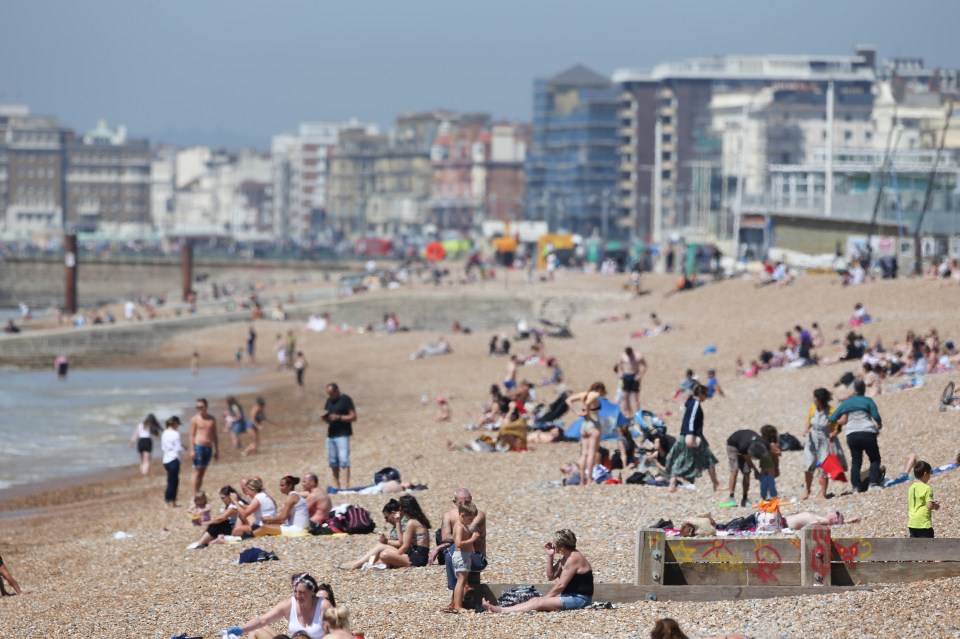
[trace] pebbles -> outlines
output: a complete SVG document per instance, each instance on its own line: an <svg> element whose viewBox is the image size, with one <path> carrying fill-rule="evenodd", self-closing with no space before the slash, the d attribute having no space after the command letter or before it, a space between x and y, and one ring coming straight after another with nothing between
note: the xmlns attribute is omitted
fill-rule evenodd
<svg viewBox="0 0 960 639"><path fill-rule="evenodd" d="M674 616L691 637L738 631L760 638L827 637L957 636L957 621L948 611L960 606L960 578L872 591L813 597L710 603L641 602L619 605L616 610L524 615L440 614L449 597L442 567L389 571L339 571L333 566L358 556L375 541L374 535L343 538L271 538L192 551L182 549L199 536L183 510L162 508L162 470L156 462L152 479L132 477L3 504L0 508L51 506L51 514L0 521L0 553L30 596L0 599L0 638L16 639L45 634L85 637L164 637L185 632L206 637L266 611L289 593L289 575L303 569L333 586L338 600L350 604L356 629L372 639L411 637L647 637L656 618ZM664 517L675 520L708 511L720 520L747 513L746 509L721 510L706 478L694 490L669 494L663 489L639 486L543 487L579 454L576 443L538 445L529 453L448 453L446 439L461 443L472 436L459 425L474 418L490 384L503 377L506 361L485 355L489 334L451 335L452 356L411 362L406 357L426 339L423 334L370 335L302 334L299 341L309 362L306 395L295 393L292 372L261 371L269 415L283 427L266 427L261 454L243 459L226 448L208 472L204 488L211 496L223 484L237 485L242 475L259 474L274 497L280 476L315 470L326 484L324 428L319 421L323 384L334 380L355 400L360 416L353 441L353 484L367 484L381 467L390 465L431 488L415 494L436 527L456 487L469 485L479 506L488 512L490 566L483 575L486 582L538 583L544 581L543 543L556 528L573 529L600 582L629 582L633 576L635 531ZM708 366L716 368L728 397L707 402L705 435L722 460L726 436L737 429L770 423L799 437L813 387L830 385L851 365L769 372L752 381L733 377L734 359L773 345L796 323L837 326L860 300L882 321L865 327L866 337L890 344L908 329L936 326L945 337L960 337L956 289L939 289L936 282L893 281L843 289L813 275L786 289L754 289L750 282L728 281L665 299L656 293L635 301L619 293L619 278L565 275L556 283L522 288L530 296L574 295L578 301L600 300L573 321L574 340L547 340L547 352L558 357L574 391L602 379L612 388L610 368L632 332L654 310L676 330L632 343L651 365L641 392L645 407L674 413L667 420L669 432L676 435L682 406L666 402L688 366L703 376ZM879 440L889 474L896 474L910 450L938 466L956 454L957 412L937 413L936 399L950 375L934 375L927 387L879 397L878 403L886 425ZM906 536L906 488L905 484L886 490L789 507L839 510L865 519L837 530L839 536ZM192 343L223 344L223 354L204 353L204 365L227 364L246 326L232 325L177 338L164 349L162 361L188 363ZM944 508L933 515L938 537L959 537L960 473L936 476L931 485ZM784 453L778 488L785 498L800 495L800 453ZM278 554L281 561L241 566L232 564L242 549L255 545ZM421 406L420 396L453 395L453 422L438 425L435 405ZM352 495L333 500L360 503L379 521L383 497ZM628 310L637 320L594 325L593 315ZM270 332L295 325L263 323L260 359L266 361ZM518 376L538 382L546 369L524 366ZM181 476L180 504L187 504L189 469ZM649 277L644 285L666 290L668 279ZM717 355L702 356L705 344L716 344ZM472 295L474 289L458 290L437 295ZM121 529L133 536L116 541L112 536ZM726 462L721 460L720 478L725 484ZM843 331L827 330L828 341ZM539 389L546 402L554 392ZM215 410L224 398L210 398Z"/></svg>

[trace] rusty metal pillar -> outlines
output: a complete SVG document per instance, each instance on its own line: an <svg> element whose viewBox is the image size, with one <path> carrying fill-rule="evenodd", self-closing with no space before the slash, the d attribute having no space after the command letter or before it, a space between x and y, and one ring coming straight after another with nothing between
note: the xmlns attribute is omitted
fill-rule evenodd
<svg viewBox="0 0 960 639"><path fill-rule="evenodd" d="M65 312L70 315L77 313L77 295L78 267L77 238L76 234L66 234L64 238L65 289Z"/></svg>
<svg viewBox="0 0 960 639"><path fill-rule="evenodd" d="M181 265L182 295L184 301L187 301L190 296L192 291L193 275L193 248L189 241L184 241L181 248L181 256L182 260Z"/></svg>

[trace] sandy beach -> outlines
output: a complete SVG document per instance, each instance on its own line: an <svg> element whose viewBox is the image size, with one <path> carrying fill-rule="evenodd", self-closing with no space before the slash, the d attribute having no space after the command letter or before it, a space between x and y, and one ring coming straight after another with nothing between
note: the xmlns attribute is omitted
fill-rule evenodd
<svg viewBox="0 0 960 639"><path fill-rule="evenodd" d="M442 567L348 572L334 568L374 544L374 536L287 538L274 537L187 552L184 548L199 536L185 512L189 499L189 463L183 464L178 509L163 508L164 472L155 452L151 476L143 479L133 468L76 480L0 492L0 554L29 595L0 598L0 637L11 639L39 636L124 637L216 636L217 631L244 622L289 596L289 575L303 570L332 585L338 600L351 606L354 629L370 639L409 637L647 637L656 618L674 616L691 637L739 631L755 637L957 637L960 623L950 611L960 605L960 578L900 585L849 594L713 603L638 602L607 610L524 615L440 614L449 599ZM322 413L324 384L334 381L355 401L359 415L352 442L353 484L371 484L374 472L387 465L430 488L415 495L437 527L456 487L468 486L489 520L487 583L543 583L543 543L556 528L573 529L599 583L625 583L633 580L635 531L654 522L711 512L721 521L750 511L715 507L726 494L713 492L706 477L693 489L669 494L665 488L621 485L558 488L545 485L578 456L578 443L543 444L526 453L449 452L445 441L465 442L475 436L462 425L476 421L490 385L504 379L505 359L486 355L492 331L445 335L454 350L450 355L413 361L408 356L437 333L298 332L298 345L308 360L305 394L297 394L292 372L274 370L274 333L301 329L302 323L259 321L257 382L277 428L267 427L260 455L240 457L221 434L221 457L208 471L203 487L210 494L251 474L263 476L268 492L277 498L280 476L314 471L328 484ZM726 481L725 439L732 431L769 424L800 437L814 387L832 385L852 364L765 372L753 380L735 377L735 358L754 359L762 348L775 348L793 325L819 322L829 343L819 354L836 355L855 302L864 303L876 321L861 328L867 338L893 344L910 328L923 333L935 326L943 339L960 340L960 288L921 280L880 281L845 289L833 276L809 275L787 288L757 288L752 280L729 280L666 298L673 278L650 276L643 281L650 293L636 298L624 287L628 277L561 273L557 281L503 286L504 296L527 295L577 301L571 340L547 339L546 354L560 358L569 389L581 390L597 379L614 388L613 364L628 343L645 356L650 367L641 392L642 406L665 416L669 434L677 434L683 405L667 401L689 367L705 378L707 368L715 368L728 397L707 401L705 433L719 459L721 483ZM885 425L879 443L889 475L897 474L910 450L935 466L952 461L957 453L958 411L938 412L937 399L947 381L960 381L958 373L930 375L926 386L877 397ZM907 483L885 490L807 502L784 511L837 509L864 519L841 529L844 536L907 537ZM248 329L246 323L233 323L179 336L147 358L151 367L187 367L194 344L204 344L203 366L229 366ZM935 476L931 484L943 508L933 516L937 537L960 537L960 473ZM801 496L800 452L784 454L777 486L783 498ZM278 554L282 561L248 565L232 565L241 550L255 545ZM630 339L630 334L648 324L653 311L674 329L652 338ZM351 495L333 500L361 504L379 519L384 497ZM453 421L437 424L437 395L450 397ZM479 289L445 286L431 292L439 298L480 294ZM523 367L517 377L539 383L547 368ZM597 323L597 317L627 312L631 320ZM224 397L209 397L213 415L223 412ZM549 402L557 393L549 386L538 397ZM398 290L369 293L387 297L409 294ZM115 453L136 461L135 453L123 447ZM529 342L518 341L513 348L521 353ZM486 285L484 296L502 289Z"/></svg>

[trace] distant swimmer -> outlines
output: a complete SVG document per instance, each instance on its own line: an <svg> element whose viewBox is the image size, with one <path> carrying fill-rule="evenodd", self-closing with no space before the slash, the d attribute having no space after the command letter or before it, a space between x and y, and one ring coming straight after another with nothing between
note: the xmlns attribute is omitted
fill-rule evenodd
<svg viewBox="0 0 960 639"><path fill-rule="evenodd" d="M55 363L55 370L60 381L66 381L68 373L68 369L69 365L67 356L62 354L57 356Z"/></svg>

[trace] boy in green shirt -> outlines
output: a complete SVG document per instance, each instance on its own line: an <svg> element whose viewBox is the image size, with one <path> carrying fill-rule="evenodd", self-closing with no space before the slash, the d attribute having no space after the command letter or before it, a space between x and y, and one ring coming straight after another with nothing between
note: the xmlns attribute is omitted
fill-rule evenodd
<svg viewBox="0 0 960 639"><path fill-rule="evenodd" d="M932 470L931 466L926 461L917 461L914 465L914 474L917 481L910 486L908 497L909 518L908 522L909 538L934 538L931 512L940 508L939 503L933 500L933 493L931 488L928 484Z"/></svg>

